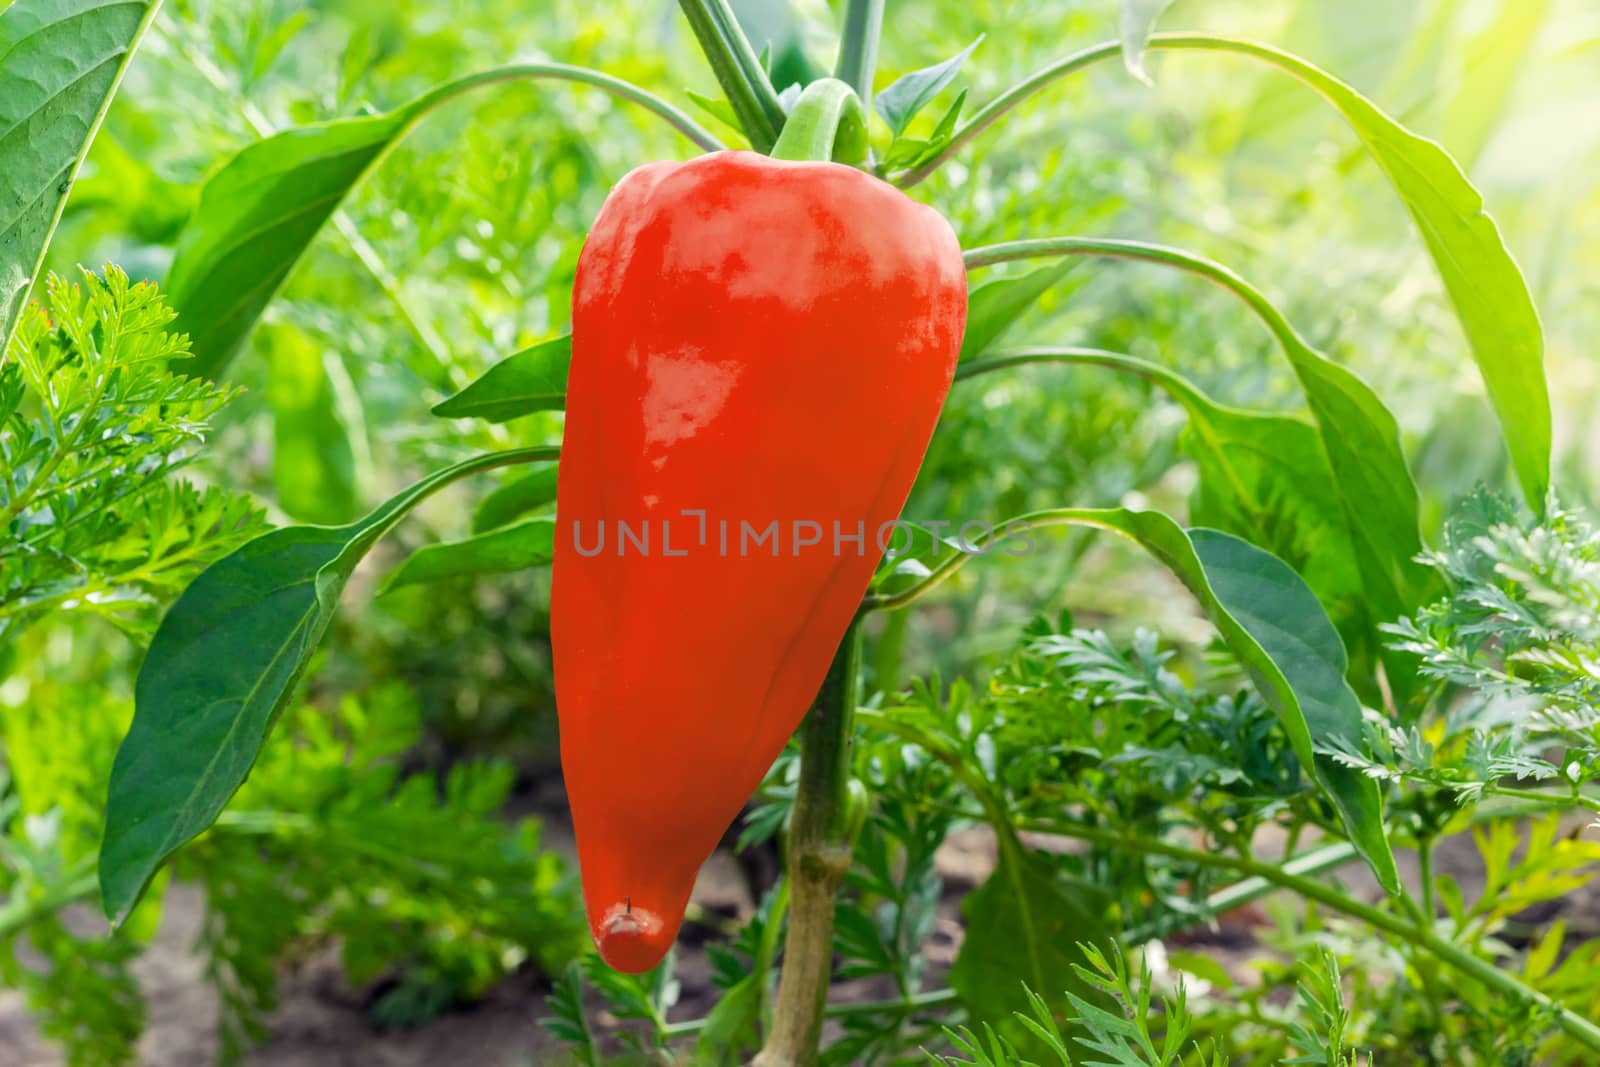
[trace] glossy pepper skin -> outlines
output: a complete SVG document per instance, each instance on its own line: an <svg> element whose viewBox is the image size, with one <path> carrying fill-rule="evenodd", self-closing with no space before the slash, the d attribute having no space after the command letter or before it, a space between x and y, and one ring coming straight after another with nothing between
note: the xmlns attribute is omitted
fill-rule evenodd
<svg viewBox="0 0 1600 1067"><path fill-rule="evenodd" d="M552 634L563 769L576 833L588 920L601 956L618 971L641 972L659 963L676 937L696 874L811 705L881 555L877 533L898 517L922 460L951 381L966 321L966 286L958 239L942 216L860 170L833 163L780 161L749 152L718 152L683 163L650 163L628 174L608 196L578 261L552 583ZM776 520L777 538L755 541Z"/></svg>

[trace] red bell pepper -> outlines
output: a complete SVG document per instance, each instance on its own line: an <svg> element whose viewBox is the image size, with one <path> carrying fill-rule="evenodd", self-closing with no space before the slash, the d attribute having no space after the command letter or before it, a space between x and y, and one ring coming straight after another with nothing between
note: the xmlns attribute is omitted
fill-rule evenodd
<svg viewBox="0 0 1600 1067"><path fill-rule="evenodd" d="M604 960L621 971L642 972L663 958L678 932L696 875L810 706L881 557L880 533L900 515L952 379L965 324L967 286L957 237L942 216L865 172L836 163L782 161L743 151L641 166L622 179L605 202L578 262L553 570L552 623L562 762L575 826L589 925Z"/></svg>

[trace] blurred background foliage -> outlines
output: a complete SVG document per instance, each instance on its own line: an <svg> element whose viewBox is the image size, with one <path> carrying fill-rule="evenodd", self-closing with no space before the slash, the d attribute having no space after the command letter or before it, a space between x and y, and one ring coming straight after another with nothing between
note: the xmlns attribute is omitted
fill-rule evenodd
<svg viewBox="0 0 1600 1067"><path fill-rule="evenodd" d="M419 125L344 206L230 367L230 383L245 390L219 413L209 448L188 468L195 481L251 492L273 522L345 523L423 472L488 448L557 442L559 413L498 425L433 420L427 410L511 352L566 328L575 262L587 227L612 184L639 162L693 152L675 132L598 93L565 85L513 84L461 98ZM1152 55L1152 87L1105 63L1032 101L917 190L951 218L966 245L1070 233L1138 238L1184 246L1225 262L1263 288L1314 344L1367 377L1400 420L1432 541L1452 504L1479 482L1509 487L1508 465L1468 352L1413 224L1349 132L1315 97L1279 74L1224 55ZM169 0L95 144L52 249L52 268L120 263L134 279L161 281L204 178L241 147L270 130L397 106L434 85L477 69L533 57L598 67L682 104L716 87L670 0ZM1277 43L1342 76L1412 128L1442 141L1478 184L1530 281L1544 319L1556 420L1558 485L1567 504L1593 505L1600 491L1600 146L1600 8L1588 0L1178 0L1162 22ZM497 485L497 475L458 485L424 506L358 575L306 699L330 717L300 716L251 787L255 799L322 813L305 834L349 834L336 815L375 794L357 781L296 782L296 752L316 752L318 730L432 783L483 757L497 761L443 799L414 797L420 819L484 811L555 778L545 572L374 593L383 574L414 547L467 534L474 504ZM906 516L998 521L1035 507L1153 502L1180 515L1194 476L1178 449L1182 411L1148 384L1097 368L1030 367L956 386ZM1030 556L969 566L922 611L890 616L870 667L885 688L936 669L946 678L983 676L1015 645L1024 619L1058 609L1123 636L1148 626L1195 649L1210 638L1182 596L1118 540L1065 533ZM0 697L6 764L27 780L69 865L92 854L107 763L127 718L140 643L93 616L57 618L22 635ZM1008 340L1103 346L1177 367L1219 401L1292 411L1302 401L1268 335L1231 299L1185 276L1100 261L1078 265L1016 327ZM878 84L950 56L987 32L956 84L979 104L1047 62L1116 34L1116 0L890 0ZM738 5L757 43L772 42L779 78L831 67L838 10L823 0L748 0ZM410 916L436 950L376 946L374 960L409 954L462 972L460 989L482 988L486 966L439 934L466 914L499 941L484 959L536 936L575 952L542 916L480 914L470 900L451 913ZM380 934L347 906L328 919L359 947ZM262 985L244 973L227 979L246 1002ZM494 866L485 845L487 881L534 877ZM223 833L189 860L205 879L204 850L232 847ZM261 893L243 866L233 893ZM413 875L369 861L396 884ZM284 855L311 844L288 832ZM305 894L334 891L310 878Z"/></svg>

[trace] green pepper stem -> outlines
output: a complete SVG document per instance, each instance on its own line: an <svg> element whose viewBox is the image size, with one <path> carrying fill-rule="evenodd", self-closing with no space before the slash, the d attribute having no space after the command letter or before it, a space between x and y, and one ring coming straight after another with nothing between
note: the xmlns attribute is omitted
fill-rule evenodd
<svg viewBox="0 0 1600 1067"><path fill-rule="evenodd" d="M864 108L870 108L873 91L873 80L884 12L884 0L848 0L835 75L853 87Z"/></svg>
<svg viewBox="0 0 1600 1067"><path fill-rule="evenodd" d="M773 158L796 161L835 161L854 165L865 161L868 150L866 116L859 97L849 85L835 78L822 78L806 87L793 108L771 153Z"/></svg>
<svg viewBox="0 0 1600 1067"><path fill-rule="evenodd" d="M817 1062L832 968L835 898L851 863L852 806L849 791L861 650L859 620L853 620L843 639L813 708L800 729L801 767L787 841L787 876L789 883L789 915L784 958L771 1030L752 1067L809 1067Z"/></svg>
<svg viewBox="0 0 1600 1067"><path fill-rule="evenodd" d="M699 43L702 51L751 143L757 151L766 151L772 144L783 119L783 111L771 82L727 0L680 0L680 7Z"/></svg>

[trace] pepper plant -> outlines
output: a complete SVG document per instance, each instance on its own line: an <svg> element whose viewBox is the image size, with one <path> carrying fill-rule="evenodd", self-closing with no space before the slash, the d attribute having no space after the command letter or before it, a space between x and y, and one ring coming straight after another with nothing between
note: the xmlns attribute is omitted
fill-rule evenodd
<svg viewBox="0 0 1600 1067"><path fill-rule="evenodd" d="M683 689L662 707L597 649L618 632L699 626L724 590L650 600L671 559L637 561L630 572L599 571L552 619L569 772L593 931L647 943L604 954L627 970L650 970L681 920L687 880L736 812L732 804L700 805L696 780L726 778L740 794L776 758L750 837L781 833L787 873L720 964L725 994L710 1018L667 1022L670 971L641 978L586 972L660 1046L696 1034L702 1055L770 1065L892 1058L910 1044L988 1062L1189 1062L1190 1036L1226 1055L1227 1019L1178 995L1151 1012L1153 979L1114 947L1139 945L1281 887L1343 916L1326 937L1347 948L1356 924L1395 945L1399 971L1423 992L1420 1020L1386 1020L1435 1063L1508 1040L1530 1049L1600 1050L1592 1006L1547 941L1521 975L1490 959L1503 902L1435 897L1431 842L1472 819L1443 801L1593 808L1584 758L1555 764L1527 752L1540 741L1592 749L1592 545L1550 500L1550 420L1541 331L1530 293L1479 195L1443 148L1410 132L1332 74L1265 44L1200 33L1153 33L1163 4L1126 0L1120 38L1064 57L970 111L966 91L947 97L994 39L877 89L882 0L848 0L833 75L779 85L725 0L681 0L723 99L696 101L706 120L606 72L546 61L515 63L449 80L395 110L275 131L253 118L259 137L213 173L180 235L165 282L191 379L226 381L243 343L324 229L363 255L362 237L340 209L399 142L447 102L519 80L597 89L665 123L706 154L676 173L750 172L702 191L702 220L682 208L682 226L735 219L764 183L870 190L880 211L836 232L792 210L770 233L748 227L728 238L777 250L856 248L850 244L1038 94L1096 64L1120 58L1136 76L1151 51L1203 52L1267 64L1325 100L1370 153L1413 218L1452 302L1498 421L1527 512L1483 503L1437 555L1425 555L1417 495L1394 416L1359 376L1320 353L1261 290L1226 264L1134 237L1037 234L960 254L969 279L964 315L896 299L893 332L934 336L886 376L864 350L827 383L855 415L812 464L785 469L806 485L826 467L893 515L945 390L1048 363L1134 375L1172 397L1189 422L1184 443L1199 480L1183 524L1158 509L1058 507L1019 514L973 545L923 531L872 574L772 570L784 598L751 598L751 663L806 627L784 710L728 705L733 671L699 649L672 657ZM657 433L652 462L671 463L713 401L696 363L665 410L641 412L589 363L650 346L654 335L603 336L606 315L643 316L688 291L669 276L651 300L624 299L585 271L623 270L606 231L577 270L596 311L560 335L515 354L439 402L435 414L495 424L566 409L574 459L550 445L487 452L435 471L360 518L334 525L280 526L208 566L178 598L156 630L138 677L132 723L111 770L98 884L108 918L127 921L161 864L216 824L280 731L357 567L424 500L453 482L510 466L533 469L507 485L470 539L425 547L387 579L389 588L576 560L570 522L605 513L607 479L650 489L642 467L648 419L683 421ZM864 666L876 620L919 604L964 566L1024 535L1072 526L1127 538L1170 571L1216 630L1225 667L1188 686L1163 667L1169 654L1150 636L1122 649L1069 619L1037 624L985 694L928 681L906 692ZM1002 333L1084 259L1173 268L1210 283L1248 307L1280 349L1311 417L1249 410L1222 403L1170 368L1129 354L1065 345L1004 348ZM0 259L0 324L9 340L100 116L160 2L108 6L17 0L4 13L0 75L29 86L19 122L37 127L10 178L23 205ZM919 931L926 931L933 848L957 825L987 824L999 840L998 870L969 900L966 938L944 989L922 989ZM1308 1006L1283 1046L1341 1063L1353 1038L1333 955L1293 979ZM1516 901L1566 877L1590 856L1556 846L1554 824L1536 839L1550 847L1516 862L1502 832L1482 831L1492 882ZM644 834L627 825L662 781L606 779L607 746L669 742L686 782L666 788ZM1447 1018L1442 988L1503 999L1521 1011L1520 1028L1495 1036ZM920 268L850 259L835 330L872 308L880 265L910 289ZM891 977L901 996L891 1003L833 1005L827 1000L836 972ZM1329 839L1274 863L1255 856L1254 833L1278 821ZM734 765L694 765L699 746L756 720L762 739ZM553 1002L561 1034L593 1051L579 989L569 981ZM696 289L686 345L738 307L740 280L729 278L725 308ZM1551 712L1548 724L1494 719L1508 693L1529 689ZM1366 903L1319 876L1360 861L1383 893ZM55 473L38 464L30 437L9 522L30 514L26 492ZM1030 846L1032 832L1087 843L1071 872ZM1395 846L1417 852L1422 899L1403 884ZM25 43L57 34L70 42L65 68ZM1268 1006L1245 995L1245 1025L1273 1029ZM671 883L635 915L629 884ZM792 720L811 703L793 756L778 757ZM744 411L741 440L780 453ZM772 469L742 469L737 455L720 493ZM726 138L793 168L727 155ZM1118 900L1084 875L1117 868ZM889 418L914 393L919 417Z"/></svg>

